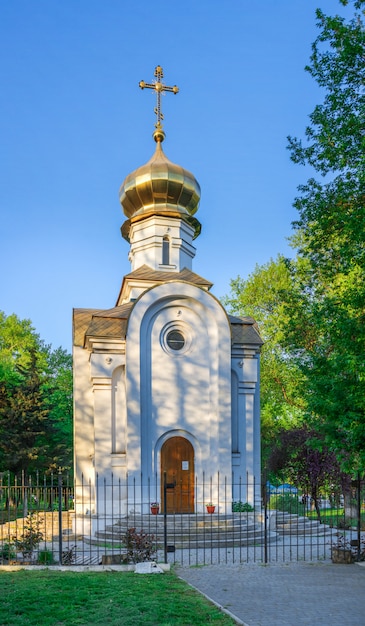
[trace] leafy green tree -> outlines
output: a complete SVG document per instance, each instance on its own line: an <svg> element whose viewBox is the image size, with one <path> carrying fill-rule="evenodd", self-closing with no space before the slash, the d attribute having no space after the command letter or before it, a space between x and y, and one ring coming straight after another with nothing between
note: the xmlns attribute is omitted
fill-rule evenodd
<svg viewBox="0 0 365 626"><path fill-rule="evenodd" d="M46 465L48 469L56 470L60 466L69 470L72 466L73 444L73 396L72 391L73 387L72 356L65 350L60 347L49 354L47 371L48 375L46 388L49 395L50 410L49 415L49 420L52 424L53 429L52 448L49 452Z"/></svg>
<svg viewBox="0 0 365 626"><path fill-rule="evenodd" d="M37 364L37 355L33 349L30 356L31 360L28 366L18 366L19 379L13 384L8 384L4 381L0 383L0 396L1 400L0 411L0 451L3 467L17 473L21 471L27 472L43 451L46 432L46 422L49 412L49 408Z"/></svg>
<svg viewBox="0 0 365 626"><path fill-rule="evenodd" d="M0 468L18 473L38 470L45 471L55 470L60 466L70 468L72 461L72 364L71 355L61 348L52 351L39 337L29 320L21 320L15 315L7 316L0 311Z"/></svg>
<svg viewBox="0 0 365 626"><path fill-rule="evenodd" d="M29 365L32 353L37 352L40 356L42 353L42 366L45 366L46 360L47 348L34 329L30 320L21 320L14 314L6 316L4 312L0 311L0 365L3 371L15 370L17 366L24 366Z"/></svg>
<svg viewBox="0 0 365 626"><path fill-rule="evenodd" d="M311 496L319 520L320 518L320 506L319 502L322 490L340 493L341 477L340 467L334 452L326 446L316 432L312 431L305 426L286 430L282 430L277 433L276 445L272 448L268 461L268 469L275 475L283 478L302 488L303 492Z"/></svg>
<svg viewBox="0 0 365 626"><path fill-rule="evenodd" d="M306 69L324 91L324 100L311 113L305 143L295 138L288 138L293 162L311 166L321 178L310 178L307 183L299 188L300 194L294 203L300 217L294 225L293 245L297 247L299 261L295 268L299 294L285 309L289 322L288 328L289 334L288 349L297 356L297 361L305 377L307 389L306 400L308 414L314 427L323 433L328 444L334 448L344 467L352 471L365 468L365 233L365 88L365 32L363 19L365 2L359 0L353 4L357 10L350 22L339 16L327 16L320 10L316 10L320 33L313 45L310 64Z"/></svg>
<svg viewBox="0 0 365 626"><path fill-rule="evenodd" d="M257 266L251 275L245 280L239 276L231 282L231 294L222 300L231 313L254 318L258 324L259 330L264 342L261 355L261 416L263 451L263 463L276 438L277 431L283 428L289 428L297 424L303 414L305 399L299 390L302 375L291 355L285 348L288 319L284 303L291 300L296 291L291 272L291 262L280 255L276 261L272 260L263 266Z"/></svg>

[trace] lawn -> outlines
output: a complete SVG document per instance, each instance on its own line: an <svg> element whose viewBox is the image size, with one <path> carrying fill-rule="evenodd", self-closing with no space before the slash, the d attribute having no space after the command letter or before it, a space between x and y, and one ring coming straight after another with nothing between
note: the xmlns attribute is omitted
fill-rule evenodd
<svg viewBox="0 0 365 626"><path fill-rule="evenodd" d="M181 580L173 573L141 575L130 572L74 572L45 570L35 571L22 570L15 572L0 571L0 614L1 626L40 626L83 626L87 624L109 626L190 626L206 624L213 624L219 626L232 626L234 621Z"/></svg>
<svg viewBox="0 0 365 626"><path fill-rule="evenodd" d="M345 522L347 526L357 527L357 519L352 519L344 516L344 509L330 509L320 509L321 521L322 523L327 524L333 527L343 528ZM365 531L365 512L361 511L361 528ZM307 514L310 519L317 519L317 513L314 511L312 511Z"/></svg>

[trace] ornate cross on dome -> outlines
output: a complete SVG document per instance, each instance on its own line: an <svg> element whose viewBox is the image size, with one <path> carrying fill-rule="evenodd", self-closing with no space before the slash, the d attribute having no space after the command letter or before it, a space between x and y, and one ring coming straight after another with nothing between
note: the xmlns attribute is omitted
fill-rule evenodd
<svg viewBox="0 0 365 626"><path fill-rule="evenodd" d="M153 89L156 93L157 101L157 105L154 110L156 115L157 119L155 126L156 130L154 134L154 137L157 142L163 141L165 135L162 129L162 121L164 118L163 114L161 111L161 95L164 92L171 92L177 95L179 89L175 84L173 87L167 86L162 82L163 74L163 68L158 65L155 69L154 76L155 74L156 80L152 83L147 83L143 80L139 82L139 87L142 89L146 88Z"/></svg>

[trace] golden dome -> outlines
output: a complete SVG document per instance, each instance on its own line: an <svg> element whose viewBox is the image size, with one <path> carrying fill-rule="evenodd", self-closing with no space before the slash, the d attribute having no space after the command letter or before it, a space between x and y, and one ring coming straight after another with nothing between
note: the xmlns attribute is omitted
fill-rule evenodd
<svg viewBox="0 0 365 626"><path fill-rule="evenodd" d="M161 144L164 138L164 132L156 130L154 134L156 145L155 153L149 161L127 176L120 189L120 200L124 213L128 218L122 227L122 236L129 241L129 231L132 222L143 219L152 215L158 215L182 218L193 227L195 232L194 238L200 234L201 226L197 219L193 217L198 208L200 197L200 186L192 173L178 165L174 164L165 156Z"/></svg>

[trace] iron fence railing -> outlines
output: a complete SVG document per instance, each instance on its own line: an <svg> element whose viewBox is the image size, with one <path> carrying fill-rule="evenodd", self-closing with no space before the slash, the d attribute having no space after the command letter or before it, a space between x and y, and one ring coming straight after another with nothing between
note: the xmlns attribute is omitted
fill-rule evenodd
<svg viewBox="0 0 365 626"><path fill-rule="evenodd" d="M342 496L322 493L316 511L311 496L290 485L283 485L278 488L271 485L260 486L243 481L233 485L231 480L196 477L194 485L183 486L168 482L156 493L156 480L123 480L113 475L109 481L98 477L94 486L86 480L76 484L66 475L15 477L4 471L0 476L0 565L17 564L48 565L104 565L129 563L148 559L185 565L244 562L312 561L330 559L335 546L350 551L352 560L365 558L365 511L362 484L359 479L351 506L346 509ZM253 505L243 496L262 493L261 506ZM200 506L196 500L196 493L203 494Z"/></svg>

